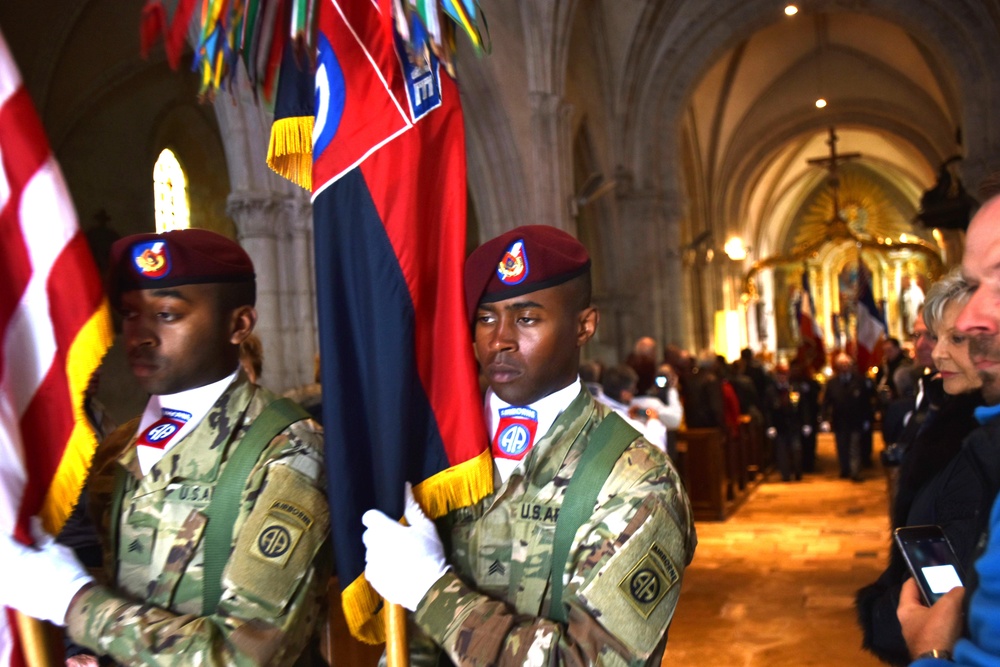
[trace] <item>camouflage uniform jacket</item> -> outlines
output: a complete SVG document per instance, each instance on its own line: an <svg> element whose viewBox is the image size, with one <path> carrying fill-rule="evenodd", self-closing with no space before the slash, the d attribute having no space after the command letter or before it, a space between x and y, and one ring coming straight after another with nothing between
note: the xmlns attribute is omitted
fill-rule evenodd
<svg viewBox="0 0 1000 667"><path fill-rule="evenodd" d="M617 461L599 493L593 516L578 529L572 545L569 567L555 576L564 576L568 624L549 620L553 535L566 488L595 428L611 411L582 390L509 478L494 494L475 506L455 510L445 520L451 527L442 531L453 569L442 577L422 600L413 618L421 631L459 665L658 665L679 594L684 569L693 556L696 540L689 502L677 473L663 453L640 437L630 444ZM425 662L419 654L429 646L426 638L411 641L414 664Z"/></svg>
<svg viewBox="0 0 1000 667"><path fill-rule="evenodd" d="M203 533L208 521L204 513L219 475L249 426L275 395L250 383L242 372L207 413L203 420L142 477L134 446L138 419L126 424L106 440L96 454L88 489L91 509L104 543L105 583L89 589L74 602L67 615L68 632L74 641L126 665L295 665L323 612L330 560L326 549L329 526L321 432L310 419L292 424L270 442L249 475L233 531L233 550L223 572L221 600L212 616L202 616ZM127 471L121 517L110 517L115 470L120 465ZM107 544L111 520L119 521L118 544Z"/></svg>

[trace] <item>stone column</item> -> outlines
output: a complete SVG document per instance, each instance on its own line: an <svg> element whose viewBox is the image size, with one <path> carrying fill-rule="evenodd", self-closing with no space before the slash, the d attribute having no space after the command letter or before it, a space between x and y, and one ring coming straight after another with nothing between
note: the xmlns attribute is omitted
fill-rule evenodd
<svg viewBox="0 0 1000 667"><path fill-rule="evenodd" d="M537 223L554 226L576 235L575 223L570 216L570 199L573 195L571 170L572 158L570 128L571 105L565 102L561 96L553 93L532 91L528 94L531 106L532 155L528 180L533 192L533 220Z"/></svg>
<svg viewBox="0 0 1000 667"><path fill-rule="evenodd" d="M608 260L614 263L615 291L623 297L625 310L628 314L624 334L628 340L621 341L620 349L627 351L637 337L645 335L653 336L662 350L663 344L674 343L682 345L686 343L683 301L683 277L679 244L679 216L675 206L666 206L663 193L652 190L625 193L618 201L619 223L616 230L609 230L605 237L614 255Z"/></svg>
<svg viewBox="0 0 1000 667"><path fill-rule="evenodd" d="M255 331L262 341L264 351L263 384L276 391L281 391L288 387L286 360L281 312L281 277L278 238L282 228L282 212L284 197L268 193L234 192L229 195L227 202L227 213L234 221L238 230L240 243L254 262L257 279L257 303L258 321Z"/></svg>
<svg viewBox="0 0 1000 667"><path fill-rule="evenodd" d="M298 353L294 355L294 367L290 369L292 382L295 386L314 382L314 359L318 349L318 340L314 261L312 206L304 192L302 198L286 202L286 211L289 219L288 258L288 280L287 299L290 306L289 332Z"/></svg>

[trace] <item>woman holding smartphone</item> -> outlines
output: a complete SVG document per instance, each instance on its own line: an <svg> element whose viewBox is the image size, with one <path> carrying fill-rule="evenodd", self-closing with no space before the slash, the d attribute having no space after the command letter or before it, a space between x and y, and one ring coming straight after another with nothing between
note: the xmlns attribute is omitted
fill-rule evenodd
<svg viewBox="0 0 1000 667"><path fill-rule="evenodd" d="M898 490L892 513L892 530L903 526L940 525L953 546L963 570L971 567L975 545L988 518L989 503L996 494L997 485L985 471L988 466L982 462L986 454L976 447L963 447L964 438L978 426L972 411L983 402L979 392L981 381L969 355L967 338L955 328L955 321L971 293L958 272L953 271L933 285L929 291L922 312L925 324L936 341L932 355L937 373L932 379L924 381L924 391L936 397L902 458ZM893 545L888 566L876 582L859 590L856 601L859 619L864 635L863 646L888 664L909 664L910 660L896 614L900 588L910 574L903 556Z"/></svg>

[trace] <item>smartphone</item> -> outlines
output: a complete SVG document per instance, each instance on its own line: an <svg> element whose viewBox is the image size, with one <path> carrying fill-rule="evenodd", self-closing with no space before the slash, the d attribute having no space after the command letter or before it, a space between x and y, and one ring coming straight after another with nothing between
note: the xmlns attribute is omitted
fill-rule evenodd
<svg viewBox="0 0 1000 667"><path fill-rule="evenodd" d="M950 543L940 527L935 525L899 527L894 532L894 538L910 569L926 604L930 606L951 589L963 585L961 567Z"/></svg>

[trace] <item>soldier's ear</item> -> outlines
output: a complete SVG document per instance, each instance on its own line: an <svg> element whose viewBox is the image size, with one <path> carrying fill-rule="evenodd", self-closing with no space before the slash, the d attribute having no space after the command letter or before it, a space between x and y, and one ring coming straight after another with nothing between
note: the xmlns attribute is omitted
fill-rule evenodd
<svg viewBox="0 0 1000 667"><path fill-rule="evenodd" d="M249 305L236 307L230 314L230 343L237 345L241 344L252 332L255 326L257 319L257 313L254 307Z"/></svg>

